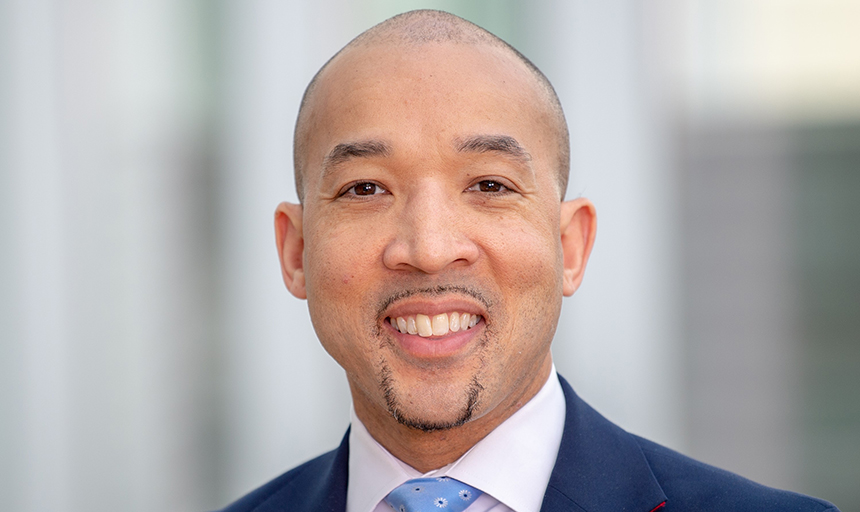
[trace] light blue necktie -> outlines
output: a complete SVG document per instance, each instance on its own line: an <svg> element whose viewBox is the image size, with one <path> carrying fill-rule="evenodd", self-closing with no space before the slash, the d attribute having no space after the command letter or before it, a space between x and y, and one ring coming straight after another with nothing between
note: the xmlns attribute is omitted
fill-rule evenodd
<svg viewBox="0 0 860 512"><path fill-rule="evenodd" d="M438 478L420 478L410 480L393 490L384 500L392 509L398 512L461 512L474 502L483 492L452 478L446 477Z"/></svg>

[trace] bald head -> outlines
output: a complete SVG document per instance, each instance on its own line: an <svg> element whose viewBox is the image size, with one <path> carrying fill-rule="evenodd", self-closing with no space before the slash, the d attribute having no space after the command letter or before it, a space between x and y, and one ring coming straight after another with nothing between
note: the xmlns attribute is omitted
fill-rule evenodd
<svg viewBox="0 0 860 512"><path fill-rule="evenodd" d="M316 92L321 82L326 81L331 69L348 54L375 47L406 48L412 49L426 45L451 45L493 48L499 50L527 70L532 79L539 103L534 106L549 113L552 136L555 140L555 167L561 199L566 191L569 172L569 138L567 126L560 102L550 82L534 64L506 42L477 25L449 13L432 10L418 10L397 15L369 29L355 38L329 60L316 74L306 89L301 104L294 134L294 164L296 189L300 201L304 201L305 175L307 164L307 147L315 110L319 107Z"/></svg>

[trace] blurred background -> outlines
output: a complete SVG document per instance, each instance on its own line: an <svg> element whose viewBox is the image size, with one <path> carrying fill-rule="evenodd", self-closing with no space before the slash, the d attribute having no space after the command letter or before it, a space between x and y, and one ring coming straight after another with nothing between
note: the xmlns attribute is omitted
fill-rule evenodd
<svg viewBox="0 0 860 512"><path fill-rule="evenodd" d="M337 445L347 426L349 402L345 377L316 341L304 303L291 297L282 285L273 238L272 215L277 202L297 199L292 186L292 129L303 88L326 59L361 31L398 12L421 7L447 9L500 35L532 59L557 87L572 131L572 174L568 197L587 196L596 203L600 222L597 244L582 289L566 302L554 345L556 365L585 399L624 428L764 483L825 497L847 512L860 510L860 29L860 3L855 0L657 0L588 2L583 0L362 1L208 0L0 0L0 509L12 511L196 511L219 507L300 462Z"/></svg>

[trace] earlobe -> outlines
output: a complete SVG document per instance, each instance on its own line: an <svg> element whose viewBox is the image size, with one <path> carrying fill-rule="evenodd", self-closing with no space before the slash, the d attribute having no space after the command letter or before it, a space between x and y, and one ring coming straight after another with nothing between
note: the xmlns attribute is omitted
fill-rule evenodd
<svg viewBox="0 0 860 512"><path fill-rule="evenodd" d="M581 198L569 201L561 203L561 241L563 253L563 296L571 296L578 288L582 280L587 262L596 237L596 212L594 206L588 199Z"/></svg>
<svg viewBox="0 0 860 512"><path fill-rule="evenodd" d="M275 214L275 229L276 239L283 279L288 290L296 297L302 299L307 299L303 266L303 254L304 244L302 228L302 215L303 211L301 204L283 203L278 205Z"/></svg>

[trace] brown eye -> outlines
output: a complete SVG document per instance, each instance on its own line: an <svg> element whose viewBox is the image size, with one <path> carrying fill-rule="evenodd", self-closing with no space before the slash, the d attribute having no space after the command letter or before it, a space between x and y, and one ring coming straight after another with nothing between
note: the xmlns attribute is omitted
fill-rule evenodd
<svg viewBox="0 0 860 512"><path fill-rule="evenodd" d="M486 192L493 193L502 192L506 187L500 183L496 181L488 180L484 180L478 183L478 189L482 192Z"/></svg>
<svg viewBox="0 0 860 512"><path fill-rule="evenodd" d="M356 195L373 195L376 191L376 185L371 183L363 183L355 186L354 188Z"/></svg>
<svg viewBox="0 0 860 512"><path fill-rule="evenodd" d="M345 193L350 194L357 196L370 196L383 193L386 191L383 188L376 184L371 182L362 182L364 183L359 183L349 188Z"/></svg>

